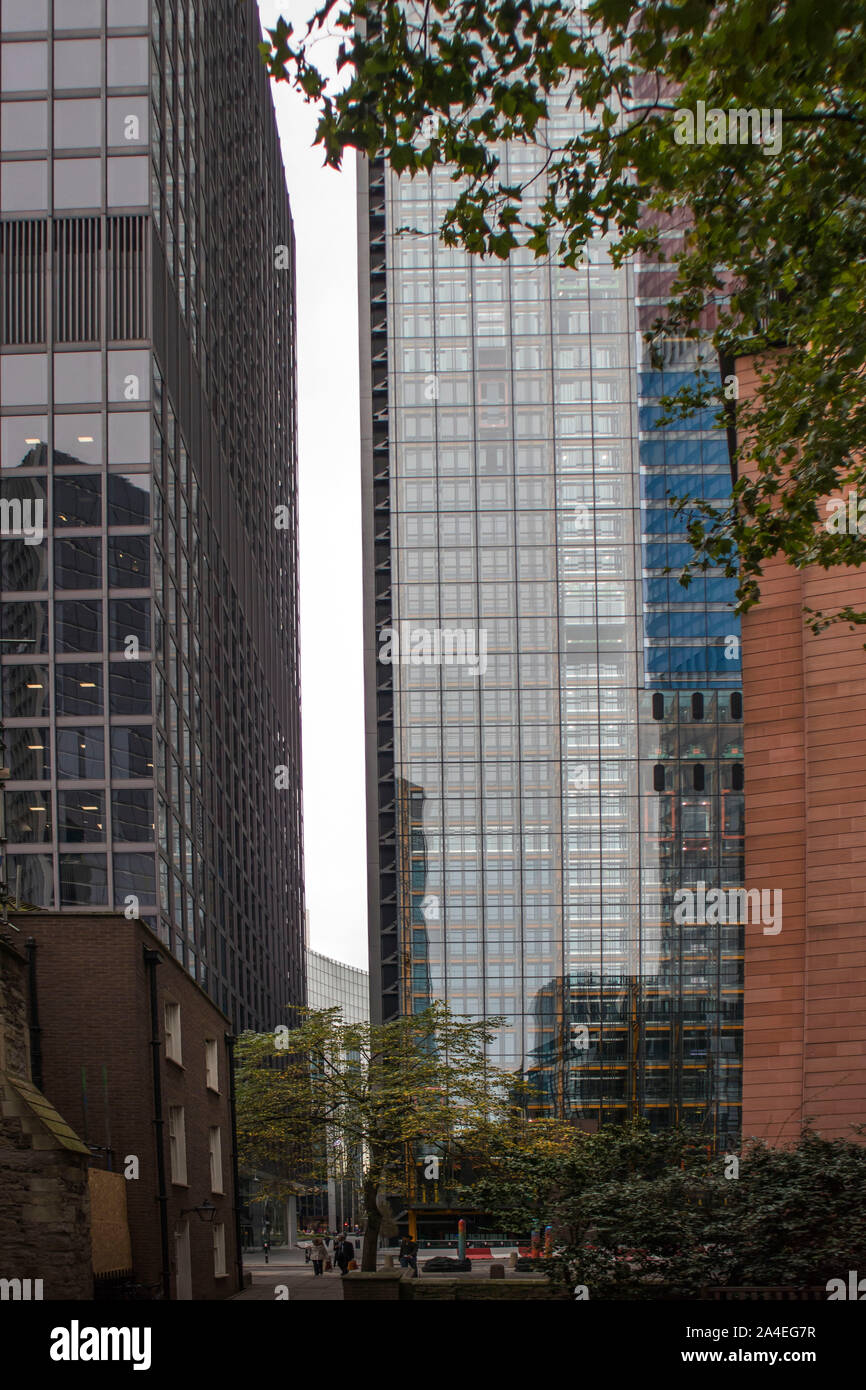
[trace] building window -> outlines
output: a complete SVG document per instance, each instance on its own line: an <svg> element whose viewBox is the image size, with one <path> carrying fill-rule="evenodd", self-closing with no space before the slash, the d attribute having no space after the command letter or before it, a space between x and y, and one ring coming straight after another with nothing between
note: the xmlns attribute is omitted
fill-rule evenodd
<svg viewBox="0 0 866 1390"><path fill-rule="evenodd" d="M216 1039L206 1039L205 1043L206 1053L206 1085L208 1089L219 1092L218 1044Z"/></svg>
<svg viewBox="0 0 866 1390"><path fill-rule="evenodd" d="M182 1064L180 1006L176 1003L166 1000L164 1006L165 1045L166 1057L174 1061L178 1064Z"/></svg>
<svg viewBox="0 0 866 1390"><path fill-rule="evenodd" d="M211 1192L221 1194L224 1190L223 1185L221 1139L221 1129L217 1126L211 1126L209 1130L209 1143L211 1183Z"/></svg>
<svg viewBox="0 0 866 1390"><path fill-rule="evenodd" d="M171 1180L173 1184L187 1186L187 1173L184 1109L182 1106L169 1106L169 1128L170 1150Z"/></svg>
<svg viewBox="0 0 866 1390"><path fill-rule="evenodd" d="M213 1227L214 1276L218 1278L227 1276L225 1252L225 1227L223 1223L215 1223Z"/></svg>

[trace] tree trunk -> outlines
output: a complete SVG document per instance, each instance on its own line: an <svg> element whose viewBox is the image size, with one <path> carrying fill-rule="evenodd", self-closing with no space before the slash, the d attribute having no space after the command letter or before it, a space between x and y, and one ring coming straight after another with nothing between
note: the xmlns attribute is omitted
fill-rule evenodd
<svg viewBox="0 0 866 1390"><path fill-rule="evenodd" d="M377 1268L377 1251L382 1216L377 1204L378 1188L378 1180L366 1177L363 1184L363 1194L366 1219L362 1251L361 1270L365 1272L375 1272Z"/></svg>

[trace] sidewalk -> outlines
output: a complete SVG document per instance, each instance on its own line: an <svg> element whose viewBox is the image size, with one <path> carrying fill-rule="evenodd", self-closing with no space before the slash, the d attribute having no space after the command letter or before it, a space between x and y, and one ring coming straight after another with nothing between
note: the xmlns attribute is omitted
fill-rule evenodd
<svg viewBox="0 0 866 1390"><path fill-rule="evenodd" d="M264 1255L261 1250L245 1253L243 1259L245 1272L252 1275L252 1286L241 1293L231 1296L235 1300L275 1300L277 1286L288 1291L290 1301L342 1301L341 1275L337 1269L315 1277L311 1264L306 1264L303 1250L280 1247L271 1251L269 1263L265 1264ZM456 1252L431 1250L422 1252L419 1262L419 1274L426 1279L453 1278L466 1279L487 1273L493 1260L487 1257L473 1259L472 1274L424 1272L424 1256L430 1258L443 1253L452 1255ZM520 1274L510 1273L510 1277L533 1279L538 1276L533 1272ZM385 1250L379 1250L378 1269L385 1268ZM388 1251L395 1254L395 1266L399 1267L395 1251Z"/></svg>
<svg viewBox="0 0 866 1390"><path fill-rule="evenodd" d="M275 1300L277 1285L289 1291L289 1301L342 1301L341 1275L338 1269L315 1276L311 1262L306 1264L303 1250L285 1246L271 1249L267 1265L262 1250L243 1253L244 1272L252 1275L252 1286L241 1293L232 1296L233 1300ZM380 1253L379 1267L383 1267L383 1259Z"/></svg>

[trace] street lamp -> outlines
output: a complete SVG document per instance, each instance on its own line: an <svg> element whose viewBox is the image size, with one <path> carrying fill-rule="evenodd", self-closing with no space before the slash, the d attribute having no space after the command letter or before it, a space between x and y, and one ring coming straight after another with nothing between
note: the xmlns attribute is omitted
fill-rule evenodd
<svg viewBox="0 0 866 1390"><path fill-rule="evenodd" d="M181 1216L194 1212L198 1213L200 1221L207 1222L213 1222L217 1209L207 1198L201 1205L192 1208L182 1209Z"/></svg>

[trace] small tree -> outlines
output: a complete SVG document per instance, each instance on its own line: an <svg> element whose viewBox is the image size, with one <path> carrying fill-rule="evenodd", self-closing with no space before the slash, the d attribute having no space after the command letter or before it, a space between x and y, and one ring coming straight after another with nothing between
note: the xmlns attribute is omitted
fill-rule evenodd
<svg viewBox="0 0 866 1390"><path fill-rule="evenodd" d="M267 1169L279 1163L291 1176L273 1178L267 1185L269 1194L283 1196L303 1190L304 1177L327 1178L348 1148L361 1153L363 1207L366 1216L361 1269L375 1271L377 1243L383 1219L381 1200L387 1192L408 1192L406 1162L408 1153L424 1143L454 1152L464 1151L470 1135L474 1147L507 1113L515 1079L492 1065L484 1053L502 1019L473 1021L456 1018L445 1005L437 1002L418 1015L404 1016L382 1025L344 1023L339 1009L308 1011L301 1026L281 1034L246 1034L238 1041L238 1139L241 1162Z"/></svg>

